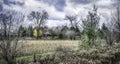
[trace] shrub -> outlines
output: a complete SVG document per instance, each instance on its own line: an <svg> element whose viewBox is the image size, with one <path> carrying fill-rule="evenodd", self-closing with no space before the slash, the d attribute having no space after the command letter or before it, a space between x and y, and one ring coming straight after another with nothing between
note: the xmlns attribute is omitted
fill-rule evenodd
<svg viewBox="0 0 120 64"><path fill-rule="evenodd" d="M63 34L61 33L58 35L59 39L63 39Z"/></svg>
<svg viewBox="0 0 120 64"><path fill-rule="evenodd" d="M66 53L71 51L71 49L67 47L64 47L60 46L56 48L56 52L61 52Z"/></svg>
<svg viewBox="0 0 120 64"><path fill-rule="evenodd" d="M83 33L81 37L82 45L82 47L87 48L91 47L95 45L96 41L98 34L97 36L98 28L99 20L99 16L97 14L97 9L95 5L94 4L93 10L88 12L88 14L87 18L86 18L82 21L83 25Z"/></svg>

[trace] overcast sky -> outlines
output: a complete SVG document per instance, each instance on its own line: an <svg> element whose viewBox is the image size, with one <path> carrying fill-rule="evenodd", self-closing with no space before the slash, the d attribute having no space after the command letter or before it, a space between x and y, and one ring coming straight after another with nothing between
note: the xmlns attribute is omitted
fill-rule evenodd
<svg viewBox="0 0 120 64"><path fill-rule="evenodd" d="M118 0L0 0L0 12L3 9L10 9L19 11L27 15L28 14L32 11L35 10L45 9L47 11L49 15L49 19L46 21L48 21L47 24L49 26L54 26L61 25L65 24L68 25L68 21L64 20L66 14L67 15L78 15L80 17L85 17L87 15L88 9L89 11L92 7L94 3L98 6L98 12L100 16L101 20L101 24L103 22L109 21L111 14L115 8L116 5L120 3L116 1ZM33 24L31 23L25 22L28 24Z"/></svg>

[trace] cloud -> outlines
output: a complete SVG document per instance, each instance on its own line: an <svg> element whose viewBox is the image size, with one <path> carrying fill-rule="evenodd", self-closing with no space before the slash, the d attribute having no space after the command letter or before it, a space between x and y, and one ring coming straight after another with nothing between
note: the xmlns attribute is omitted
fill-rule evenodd
<svg viewBox="0 0 120 64"><path fill-rule="evenodd" d="M64 19L65 15L65 13L64 12L60 12L56 10L52 5L49 9L49 7L45 9L48 10L48 13L50 17L48 18L50 19L54 20L52 19L56 20L59 20Z"/></svg>
<svg viewBox="0 0 120 64"><path fill-rule="evenodd" d="M48 13L49 14L48 25L54 24L55 25L65 24L67 22L64 22L65 15L78 15L81 19L81 17L85 18L88 13L88 12L92 7L94 3L98 6L98 12L102 18L101 18L102 20L100 21L106 21L103 19L110 19L111 10L115 9L114 8L114 5L118 5L119 4L117 0L93 0L95 1L91 0L0 0L0 1L4 1L1 3L0 4L0 10L4 9L2 8L6 9L10 9L18 11L24 13L26 15L27 15L32 11L38 11L42 9L46 10Z"/></svg>
<svg viewBox="0 0 120 64"><path fill-rule="evenodd" d="M17 0L3 0L3 3L10 6L11 4L12 6L12 4L21 6L25 4L24 3L22 0L21 1Z"/></svg>
<svg viewBox="0 0 120 64"><path fill-rule="evenodd" d="M51 28L54 27L65 25L68 25L69 22L65 20L48 20L46 25Z"/></svg>
<svg viewBox="0 0 120 64"><path fill-rule="evenodd" d="M113 4L114 6L119 5L120 7L120 0L111 0L115 3Z"/></svg>
<svg viewBox="0 0 120 64"><path fill-rule="evenodd" d="M3 3L7 5L9 5L9 3L10 5L9 0L3 0Z"/></svg>
<svg viewBox="0 0 120 64"><path fill-rule="evenodd" d="M55 6L56 9L60 11L64 11L63 10L66 5L66 4L65 0L57 0L57 1L54 6Z"/></svg>
<svg viewBox="0 0 120 64"><path fill-rule="evenodd" d="M87 4L91 2L90 0L71 0L71 2L73 2L75 4Z"/></svg>
<svg viewBox="0 0 120 64"><path fill-rule="evenodd" d="M60 11L64 11L63 10L66 5L66 0L37 0L41 2L48 3L50 5L55 7L56 9L56 10Z"/></svg>
<svg viewBox="0 0 120 64"><path fill-rule="evenodd" d="M0 11L2 11L3 7L2 2L0 2Z"/></svg>
<svg viewBox="0 0 120 64"><path fill-rule="evenodd" d="M114 1L112 0L99 0L101 1L97 1L96 4L99 8L106 8L110 9L114 7L114 5L118 4Z"/></svg>
<svg viewBox="0 0 120 64"><path fill-rule="evenodd" d="M14 10L22 12L26 14L27 15L32 11L38 11L42 9L46 10L47 11L49 15L49 19L53 19L57 20L64 19L65 13L57 10L55 7L56 6L51 5L47 3L42 2L35 0L6 0L4 3L4 7L3 5L4 9L14 9ZM10 3L12 2L19 2L23 3L25 4L21 5ZM6 1L7 3L8 4L5 3ZM59 0L55 0L57 1ZM61 3L62 3L62 2L61 1ZM57 6L57 3L56 4Z"/></svg>
<svg viewBox="0 0 120 64"><path fill-rule="evenodd" d="M74 3L76 6L76 4L79 5L80 4L85 5L95 2L100 1L101 0L70 0L70 2Z"/></svg>

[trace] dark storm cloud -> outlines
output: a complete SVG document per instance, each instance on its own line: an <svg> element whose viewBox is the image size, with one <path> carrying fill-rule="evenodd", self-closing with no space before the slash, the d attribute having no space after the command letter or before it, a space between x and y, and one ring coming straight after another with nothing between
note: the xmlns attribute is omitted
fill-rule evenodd
<svg viewBox="0 0 120 64"><path fill-rule="evenodd" d="M24 5L24 2L15 1L13 2L9 2L12 4L22 6Z"/></svg>
<svg viewBox="0 0 120 64"><path fill-rule="evenodd" d="M115 3L113 3L114 6L118 6L120 4L120 0L111 0Z"/></svg>
<svg viewBox="0 0 120 64"><path fill-rule="evenodd" d="M70 2L73 2L75 4L88 4L94 1L92 0L70 0ZM100 0L94 0L95 2Z"/></svg>
<svg viewBox="0 0 120 64"><path fill-rule="evenodd" d="M3 7L1 3L0 4L0 11L2 11Z"/></svg>
<svg viewBox="0 0 120 64"><path fill-rule="evenodd" d="M9 3L10 5L9 0L3 0L3 3L7 5L9 5Z"/></svg>
<svg viewBox="0 0 120 64"><path fill-rule="evenodd" d="M56 0L58 1L54 4L56 9L60 11L63 11L64 6L66 6L66 4L65 0Z"/></svg>
<svg viewBox="0 0 120 64"><path fill-rule="evenodd" d="M0 1L0 11L4 10L3 9L3 2Z"/></svg>
<svg viewBox="0 0 120 64"><path fill-rule="evenodd" d="M87 4L93 3L96 4L99 8L107 8L110 9L112 6L116 6L117 5L120 4L120 0L70 0L70 2L72 2L74 5L79 5L79 4L82 4L82 5L87 5ZM109 2L109 3L105 3L105 2ZM98 1L100 4L98 4ZM104 3L105 3L105 4Z"/></svg>
<svg viewBox="0 0 120 64"><path fill-rule="evenodd" d="M87 4L91 2L90 0L72 0L70 1L76 4Z"/></svg>
<svg viewBox="0 0 120 64"><path fill-rule="evenodd" d="M7 0L3 0L3 3L7 5L11 5L11 4L15 5L19 5L20 6L24 5L24 2L16 1L12 0L14 1Z"/></svg>
<svg viewBox="0 0 120 64"><path fill-rule="evenodd" d="M42 2L50 4L48 5L53 5L56 9L56 10L60 11L64 11L63 10L66 5L66 0L37 0L39 1L43 1Z"/></svg>

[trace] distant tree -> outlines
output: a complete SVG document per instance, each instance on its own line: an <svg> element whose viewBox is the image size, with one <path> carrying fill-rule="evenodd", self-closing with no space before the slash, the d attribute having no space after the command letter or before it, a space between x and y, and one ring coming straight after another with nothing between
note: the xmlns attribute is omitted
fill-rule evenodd
<svg viewBox="0 0 120 64"><path fill-rule="evenodd" d="M52 39L56 38L55 37L56 35L57 37L57 35L53 29L48 30L50 31Z"/></svg>
<svg viewBox="0 0 120 64"><path fill-rule="evenodd" d="M43 34L42 30L38 29L40 28L35 27L33 30L33 35L36 39L41 38Z"/></svg>
<svg viewBox="0 0 120 64"><path fill-rule="evenodd" d="M59 34L61 33L61 29L60 28L62 27L58 26L60 27L56 27L51 29L52 31L51 35L52 33L52 37L59 38Z"/></svg>
<svg viewBox="0 0 120 64"><path fill-rule="evenodd" d="M105 39L107 44L110 45L112 45L114 42L114 32L108 30L106 33Z"/></svg>
<svg viewBox="0 0 120 64"><path fill-rule="evenodd" d="M27 35L30 37L34 36L33 35L33 30L32 26L29 26L27 30Z"/></svg>
<svg viewBox="0 0 120 64"><path fill-rule="evenodd" d="M99 28L98 30L98 34L99 38L103 39L104 38L103 34L104 35L102 31L103 30Z"/></svg>
<svg viewBox="0 0 120 64"><path fill-rule="evenodd" d="M25 28L21 25L18 30L18 36L22 37L25 36Z"/></svg>
<svg viewBox="0 0 120 64"><path fill-rule="evenodd" d="M4 64L15 64L16 62L16 57L19 53L18 52L18 48L19 38L21 38L17 36L17 31L16 33L17 29L16 27L20 24L19 23L24 20L24 16L21 14L15 11L11 10L5 10L1 12L0 13L0 26L2 27L1 30L3 31L3 35L1 36L0 37L2 37L2 40L0 40L0 54L2 58L6 63L1 63Z"/></svg>
<svg viewBox="0 0 120 64"><path fill-rule="evenodd" d="M68 38L66 39L75 40L76 33L74 33L76 32L72 30L68 30L65 32L65 36Z"/></svg>
<svg viewBox="0 0 120 64"><path fill-rule="evenodd" d="M110 45L112 45L114 40L114 36L113 31L112 32L109 28L108 30L108 27L103 23L101 30L102 32L101 37L106 40L106 43Z"/></svg>
<svg viewBox="0 0 120 64"><path fill-rule="evenodd" d="M47 19L48 19L48 13L47 12L43 10L44 11L38 12L40 11L32 11L28 17L30 20L33 20L36 26L36 27L40 28L41 27L45 24Z"/></svg>
<svg viewBox="0 0 120 64"><path fill-rule="evenodd" d="M74 24L73 24L76 20L76 16L66 16L65 20L66 19L69 20L71 24L72 27L74 27Z"/></svg>
<svg viewBox="0 0 120 64"><path fill-rule="evenodd" d="M74 31L79 32L79 27L78 29L79 25L78 27L79 21L77 21L77 16L76 16L70 15L72 16L66 16L65 18L67 21L68 19L71 25L71 30L76 30Z"/></svg>
<svg viewBox="0 0 120 64"><path fill-rule="evenodd" d="M109 31L106 25L105 24L104 22L102 26L102 27L99 32L101 32L100 36L102 36L100 37L104 39L107 35L108 30Z"/></svg>
<svg viewBox="0 0 120 64"><path fill-rule="evenodd" d="M58 36L59 39L63 39L63 34L61 32Z"/></svg>
<svg viewBox="0 0 120 64"><path fill-rule="evenodd" d="M89 11L87 18L83 20L82 21L83 25L82 23L83 31L83 33L81 37L82 43L84 44L81 44L85 47L88 46L89 47L93 47L91 46L95 45L96 40L98 35L97 34L99 26L98 23L99 25L99 19L100 19L98 15L97 14L97 8L94 4L93 10L91 11Z"/></svg>
<svg viewBox="0 0 120 64"><path fill-rule="evenodd" d="M39 30L35 29L33 31L33 36L38 39L38 31Z"/></svg>
<svg viewBox="0 0 120 64"><path fill-rule="evenodd" d="M61 30L60 31L63 36L64 39L67 39L66 32L70 29L66 26L62 26Z"/></svg>
<svg viewBox="0 0 120 64"><path fill-rule="evenodd" d="M30 20L34 21L35 24L37 29L37 33L36 34L38 35L37 39L39 36L39 31L41 27L45 25L46 21L48 18L48 13L46 11L42 10L41 12L37 11L32 11L28 17Z"/></svg>
<svg viewBox="0 0 120 64"><path fill-rule="evenodd" d="M120 40L120 7L119 5L116 9L115 13L112 18L112 19L115 23L114 24L114 28L116 32L115 36L116 34L116 42L119 42Z"/></svg>

